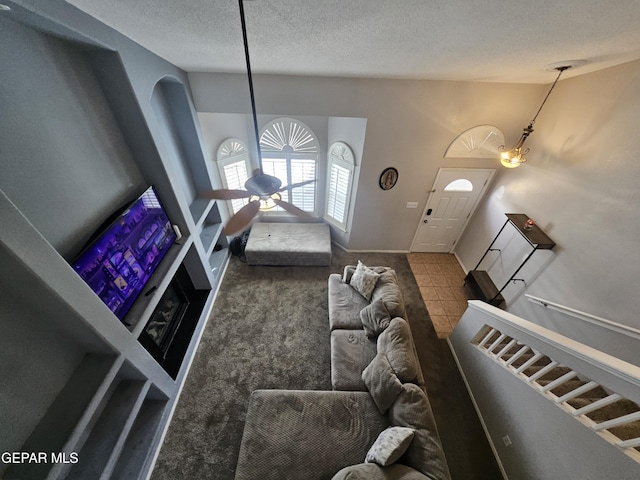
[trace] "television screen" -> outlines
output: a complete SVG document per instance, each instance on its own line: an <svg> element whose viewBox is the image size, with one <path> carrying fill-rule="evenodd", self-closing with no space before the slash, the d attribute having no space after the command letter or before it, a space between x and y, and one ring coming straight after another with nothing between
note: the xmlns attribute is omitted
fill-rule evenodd
<svg viewBox="0 0 640 480"><path fill-rule="evenodd" d="M116 220L94 240L73 263L73 268L119 319L122 321L164 256L176 239L176 235L160 203L153 187L149 187L141 196L120 214Z"/></svg>

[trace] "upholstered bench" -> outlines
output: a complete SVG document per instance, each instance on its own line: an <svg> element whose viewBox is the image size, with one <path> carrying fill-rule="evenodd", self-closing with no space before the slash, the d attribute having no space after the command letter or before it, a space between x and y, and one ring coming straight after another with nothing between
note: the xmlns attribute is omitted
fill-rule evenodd
<svg viewBox="0 0 640 480"><path fill-rule="evenodd" d="M258 223L253 224L245 249L246 264L253 265L306 266L329 266L331 262L331 241L329 225L322 223Z"/></svg>

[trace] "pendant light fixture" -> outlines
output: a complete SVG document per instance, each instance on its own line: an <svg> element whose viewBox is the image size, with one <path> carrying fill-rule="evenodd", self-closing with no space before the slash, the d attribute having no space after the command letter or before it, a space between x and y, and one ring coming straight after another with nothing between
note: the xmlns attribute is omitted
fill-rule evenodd
<svg viewBox="0 0 640 480"><path fill-rule="evenodd" d="M507 168L515 168L520 166L527 160L525 156L530 150L529 148L523 149L524 142L533 131L533 126L537 117L539 114L563 72L572 67L572 66L565 63L558 66L552 66L552 68L558 72L558 74L550 89L539 108L537 112L527 127L524 128L522 135L516 145L511 149L507 151L504 150L504 145L499 146L501 164Z"/></svg>

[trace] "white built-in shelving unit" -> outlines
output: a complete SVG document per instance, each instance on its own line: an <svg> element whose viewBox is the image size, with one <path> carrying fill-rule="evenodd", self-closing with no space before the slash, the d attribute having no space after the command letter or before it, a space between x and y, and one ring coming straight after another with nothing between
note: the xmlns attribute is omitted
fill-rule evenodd
<svg viewBox="0 0 640 480"><path fill-rule="evenodd" d="M0 128L16 132L0 160L3 176L0 182L0 290L2 294L0 315L0 451L54 452L66 461L0 465L0 478L49 479L148 478L212 307L215 292L229 256L218 203L202 198L199 193L214 188L185 74L63 1L32 1L3 2L12 8L0 17L0 43L16 48L9 58L16 68L0 69L2 87L18 101L14 117L5 110ZM148 186L153 184L170 219L183 232L180 241L172 246L151 278L149 287L120 322L69 265L80 244L120 205L136 198ZM206 298L178 373L171 375L142 346L138 338L177 271L185 269L193 285ZM54 142L45 130L55 130L61 121L69 135ZM90 188L78 187L79 176L101 178ZM87 133L82 137L92 148L76 147L75 130ZM66 95L78 103L72 107L53 108ZM43 181L55 194L43 201L39 192ZM26 112L29 92L43 100L33 101L33 111ZM28 114L39 117L26 127L19 121ZM114 164L105 168L104 159L113 154ZM32 153L39 149L48 154L39 159ZM75 231L67 234L65 225L71 223ZM38 70L42 78L22 68ZM99 198L111 199L102 205Z"/></svg>

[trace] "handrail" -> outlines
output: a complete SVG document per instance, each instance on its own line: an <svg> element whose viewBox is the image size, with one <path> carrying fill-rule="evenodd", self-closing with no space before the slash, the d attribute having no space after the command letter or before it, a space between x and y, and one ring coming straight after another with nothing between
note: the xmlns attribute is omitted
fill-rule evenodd
<svg viewBox="0 0 640 480"><path fill-rule="evenodd" d="M566 306L534 296L529 294L525 294L528 300L533 303L588 322L613 331L638 339L640 339L640 330L629 326L625 325L594 315Z"/></svg>
<svg viewBox="0 0 640 480"><path fill-rule="evenodd" d="M467 340L485 355L603 438L640 464L640 367L629 363L564 336L483 302L471 300L459 326L468 335Z"/></svg>
<svg viewBox="0 0 640 480"><path fill-rule="evenodd" d="M489 324L494 327L499 323L501 332L524 341L528 345L538 351L548 351L550 347L557 352L554 357L566 364L579 362L585 365L589 365L603 373L589 372L598 378L591 377L602 384L609 384L610 388L637 402L640 402L640 367L581 343L510 313L478 300L469 300L467 311L473 310L480 311L485 317L485 323ZM576 365L578 371L583 370Z"/></svg>

